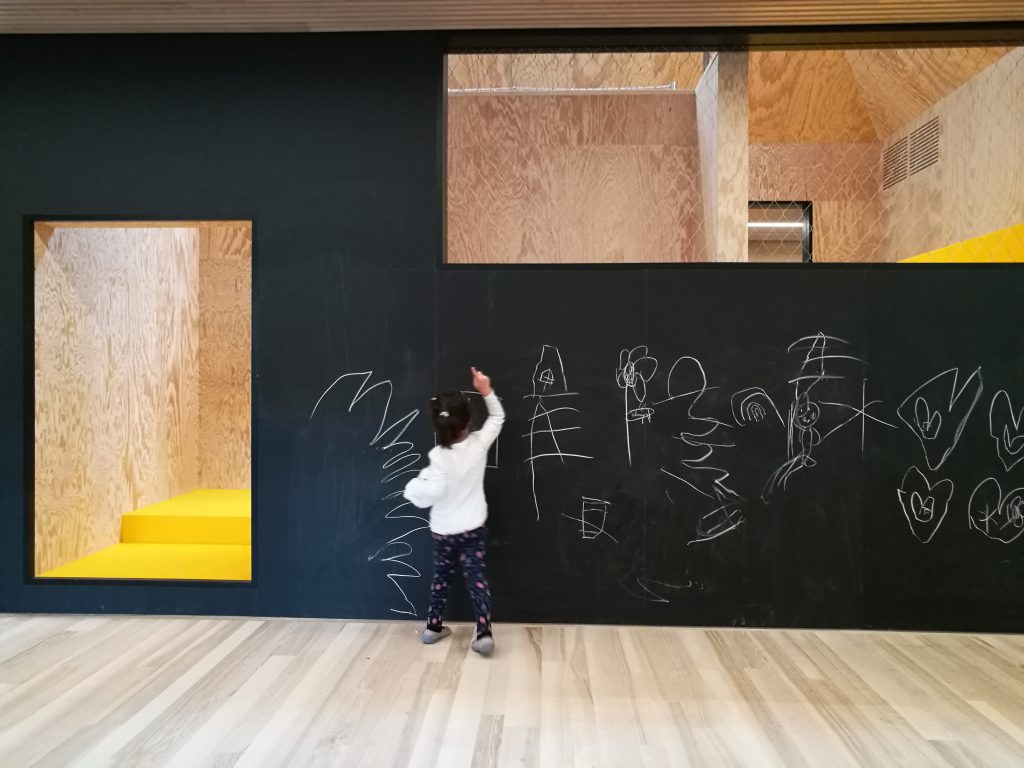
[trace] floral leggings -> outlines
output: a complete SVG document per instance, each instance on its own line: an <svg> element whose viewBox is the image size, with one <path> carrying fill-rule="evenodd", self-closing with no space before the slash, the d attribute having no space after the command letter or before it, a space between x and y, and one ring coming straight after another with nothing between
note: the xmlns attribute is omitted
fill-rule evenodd
<svg viewBox="0 0 1024 768"><path fill-rule="evenodd" d="M434 541L434 573L430 593L428 613L428 628L440 631L449 586L455 571L456 558L460 563L464 581L472 601L477 620L477 636L491 635L490 614L490 592L486 576L485 556L487 528L482 526L473 530L451 535L431 534Z"/></svg>

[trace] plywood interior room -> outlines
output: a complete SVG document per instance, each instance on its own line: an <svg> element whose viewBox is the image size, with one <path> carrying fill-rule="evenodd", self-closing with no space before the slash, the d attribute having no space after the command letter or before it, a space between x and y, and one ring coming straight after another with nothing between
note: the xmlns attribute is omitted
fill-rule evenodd
<svg viewBox="0 0 1024 768"><path fill-rule="evenodd" d="M247 222L158 223L46 222L35 226L35 575L52 576L151 578L248 578L250 565L251 257L251 224Z"/></svg>
<svg viewBox="0 0 1024 768"><path fill-rule="evenodd" d="M1004 260L1024 253L1024 188L1019 183L1024 145L1024 51L1016 47L719 52L571 53L486 53L448 57L448 261L452 263L626 263L772 260L764 243L756 244L757 259L748 258L748 206L751 202L804 201L813 205L813 259L819 262L895 262L954 246L968 260ZM883 168L892 146L922 126L932 132L934 159L898 158L910 168L905 180L890 186Z"/></svg>

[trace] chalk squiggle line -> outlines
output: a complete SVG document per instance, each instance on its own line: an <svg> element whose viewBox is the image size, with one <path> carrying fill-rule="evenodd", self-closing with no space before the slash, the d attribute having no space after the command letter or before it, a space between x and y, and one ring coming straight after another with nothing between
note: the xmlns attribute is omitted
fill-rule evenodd
<svg viewBox="0 0 1024 768"><path fill-rule="evenodd" d="M380 466L383 471L390 470L379 482L385 484L408 474L415 474L419 471L415 466L422 459L422 454L415 451L413 442L401 439L419 413L419 409L412 410L389 425L387 421L394 389L391 380L383 380L371 386L367 386L374 375L372 371L345 373L333 381L316 402L309 418L312 419L324 398L339 382L350 377L363 377L347 409L350 414L355 405L377 388L386 388L386 398L379 426L369 445L380 451L397 451ZM405 559L414 555L414 548L405 538L429 527L428 519L418 515L394 514L409 505L407 501L391 508L383 518L387 520L414 520L424 523L409 529L386 542L375 552L367 557L368 562L374 560L390 548L394 553L378 560L388 566L390 572L385 575L398 591L407 608L389 608L391 612L404 615L417 616L416 609L398 580L422 578L421 572ZM401 489L384 495L381 500L391 500L401 497ZM389 435L390 439L384 444L376 445Z"/></svg>

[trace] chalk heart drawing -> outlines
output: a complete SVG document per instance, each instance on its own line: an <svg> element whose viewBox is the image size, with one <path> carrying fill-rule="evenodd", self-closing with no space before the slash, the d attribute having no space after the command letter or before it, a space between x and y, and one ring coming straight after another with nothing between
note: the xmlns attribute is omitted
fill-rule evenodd
<svg viewBox="0 0 1024 768"><path fill-rule="evenodd" d="M981 396L983 387L980 367L976 369L959 384L960 369L954 368L938 374L921 385L904 400L897 409L898 416L911 430L921 443L928 468L933 471L940 468L957 445L969 417Z"/></svg>
<svg viewBox="0 0 1024 768"><path fill-rule="evenodd" d="M969 500L968 510L970 527L991 539L1007 544L1018 538L1024 530L1024 488L1016 488L1003 495L999 481L991 477L984 480L976 487Z"/></svg>
<svg viewBox="0 0 1024 768"><path fill-rule="evenodd" d="M898 499L913 535L922 543L928 543L932 539L945 518L954 489L953 482L947 479L941 480L933 485L916 466L911 466L904 475L898 493Z"/></svg>
<svg viewBox="0 0 1024 768"><path fill-rule="evenodd" d="M942 423L942 417L938 410L931 411L926 400L922 397L918 397L915 403L915 420L920 429L921 438L925 440L933 440L938 436Z"/></svg>
<svg viewBox="0 0 1024 768"><path fill-rule="evenodd" d="M1009 394L1005 390L1001 390L994 395L990 406L989 421L990 436L995 440L997 453L1006 471L1010 471L1014 466L1024 459L1024 430L1021 425L1024 420L1024 406L1014 412Z"/></svg>

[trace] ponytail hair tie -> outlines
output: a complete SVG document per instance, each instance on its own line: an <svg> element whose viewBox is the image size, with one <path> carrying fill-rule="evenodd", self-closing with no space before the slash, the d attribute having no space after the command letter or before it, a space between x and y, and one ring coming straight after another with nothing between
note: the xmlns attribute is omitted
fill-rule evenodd
<svg viewBox="0 0 1024 768"><path fill-rule="evenodd" d="M438 414L442 417L446 418L450 416L449 412L447 410L443 410Z"/></svg>

